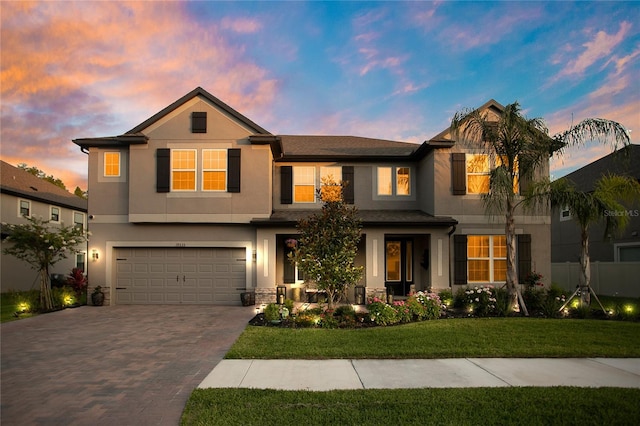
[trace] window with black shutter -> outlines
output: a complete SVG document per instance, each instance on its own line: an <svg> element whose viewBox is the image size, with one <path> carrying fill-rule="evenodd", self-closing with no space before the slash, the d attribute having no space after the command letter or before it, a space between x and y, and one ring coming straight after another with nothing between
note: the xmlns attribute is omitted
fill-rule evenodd
<svg viewBox="0 0 640 426"><path fill-rule="evenodd" d="M518 279L519 283L524 283L525 279L531 274L532 270L531 238L531 234L521 234L517 236L517 247L518 269Z"/></svg>
<svg viewBox="0 0 640 426"><path fill-rule="evenodd" d="M293 171L292 166L280 166L281 174L281 204L293 204L293 190L292 185Z"/></svg>
<svg viewBox="0 0 640 426"><path fill-rule="evenodd" d="M355 200L354 199L354 166L342 166L342 181L347 184L343 188L343 199L346 204L354 204Z"/></svg>
<svg viewBox="0 0 640 426"><path fill-rule="evenodd" d="M453 195L466 195L466 153L452 153L451 157L452 159L452 185Z"/></svg>
<svg viewBox="0 0 640 426"><path fill-rule="evenodd" d="M227 191L231 193L240 193L241 171L241 149L229 149L227 154L228 156L227 160L228 162L228 174Z"/></svg>
<svg viewBox="0 0 640 426"><path fill-rule="evenodd" d="M156 183L157 192L162 193L168 193L170 190L170 149L161 148L163 149L157 149L156 156L157 165L156 170L157 174Z"/></svg>

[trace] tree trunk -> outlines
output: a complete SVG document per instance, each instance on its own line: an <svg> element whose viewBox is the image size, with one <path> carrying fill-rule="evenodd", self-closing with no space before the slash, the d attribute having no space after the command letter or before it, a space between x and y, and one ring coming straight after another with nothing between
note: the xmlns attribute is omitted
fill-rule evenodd
<svg viewBox="0 0 640 426"><path fill-rule="evenodd" d="M48 268L40 269L40 306L43 311L49 311L53 310L53 305L52 294L49 277L49 273Z"/></svg>
<svg viewBox="0 0 640 426"><path fill-rule="evenodd" d="M580 268L579 285L581 297L581 306L590 306L590 259L588 251L589 243L589 236L588 227L583 227L581 231L581 245Z"/></svg>
<svg viewBox="0 0 640 426"><path fill-rule="evenodd" d="M505 216L506 222L505 227L506 247L507 251L506 268L506 281L509 298L509 311L514 311L519 306L524 314L528 317L528 312L523 299L519 297L517 265L516 261L517 241L515 231L515 219L514 208L512 200L507 200L507 212Z"/></svg>

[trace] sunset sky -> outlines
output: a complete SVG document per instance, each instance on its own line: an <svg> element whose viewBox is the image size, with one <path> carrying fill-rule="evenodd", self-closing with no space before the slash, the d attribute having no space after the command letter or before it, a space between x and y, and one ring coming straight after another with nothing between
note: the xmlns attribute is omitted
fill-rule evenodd
<svg viewBox="0 0 640 426"><path fill-rule="evenodd" d="M631 130L632 143L640 144L640 2L255 2L5 2L1 3L1 158L11 164L26 163L62 179L72 192L77 185L86 190L87 156L71 141L75 138L121 135L199 85L273 134L319 134L352 135L420 143L447 128L454 113L464 107L478 107L492 98L505 105L519 100L527 118L543 117L552 135L587 117L600 117L618 121ZM594 144L552 160L552 175L557 178L610 152L610 147Z"/></svg>

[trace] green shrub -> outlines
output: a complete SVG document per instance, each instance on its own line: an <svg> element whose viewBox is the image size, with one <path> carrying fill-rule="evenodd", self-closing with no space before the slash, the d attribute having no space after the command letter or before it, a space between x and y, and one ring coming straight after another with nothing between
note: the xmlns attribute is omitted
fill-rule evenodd
<svg viewBox="0 0 640 426"><path fill-rule="evenodd" d="M496 313L496 303L495 292L493 286L488 285L486 286L476 286L472 288L468 287L465 291L467 306L471 306L475 315L481 317L485 317Z"/></svg>
<svg viewBox="0 0 640 426"><path fill-rule="evenodd" d="M446 289L441 291L438 293L439 298L443 305L447 307L452 307L454 304L454 297L452 292L450 289Z"/></svg>
<svg viewBox="0 0 640 426"><path fill-rule="evenodd" d="M271 303L266 306L264 310L265 320L270 322L273 321L277 321L281 319L280 312L280 306L274 303Z"/></svg>
<svg viewBox="0 0 640 426"><path fill-rule="evenodd" d="M495 309L496 315L501 316L507 316L511 312L510 299L507 288L499 288L494 291L496 300L495 305Z"/></svg>
<svg viewBox="0 0 640 426"><path fill-rule="evenodd" d="M389 305L381 301L374 301L367 305L369 316L370 321L378 325L389 325L396 324L399 320L397 317L397 313L395 309Z"/></svg>
<svg viewBox="0 0 640 426"><path fill-rule="evenodd" d="M290 299L286 299L284 302L284 307L286 307L291 315L294 311L294 301Z"/></svg>
<svg viewBox="0 0 640 426"><path fill-rule="evenodd" d="M39 290L30 290L26 291L12 291L8 293L9 298L11 302L10 303L15 306L15 312L22 313L27 313L34 312L38 311L40 294Z"/></svg>

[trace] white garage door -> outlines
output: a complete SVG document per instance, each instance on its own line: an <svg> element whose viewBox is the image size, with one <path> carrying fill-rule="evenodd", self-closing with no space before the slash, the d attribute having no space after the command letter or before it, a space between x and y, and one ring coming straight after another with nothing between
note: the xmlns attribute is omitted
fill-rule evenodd
<svg viewBox="0 0 640 426"><path fill-rule="evenodd" d="M240 292L246 291L246 252L244 248L116 248L116 304L207 304L240 305Z"/></svg>

